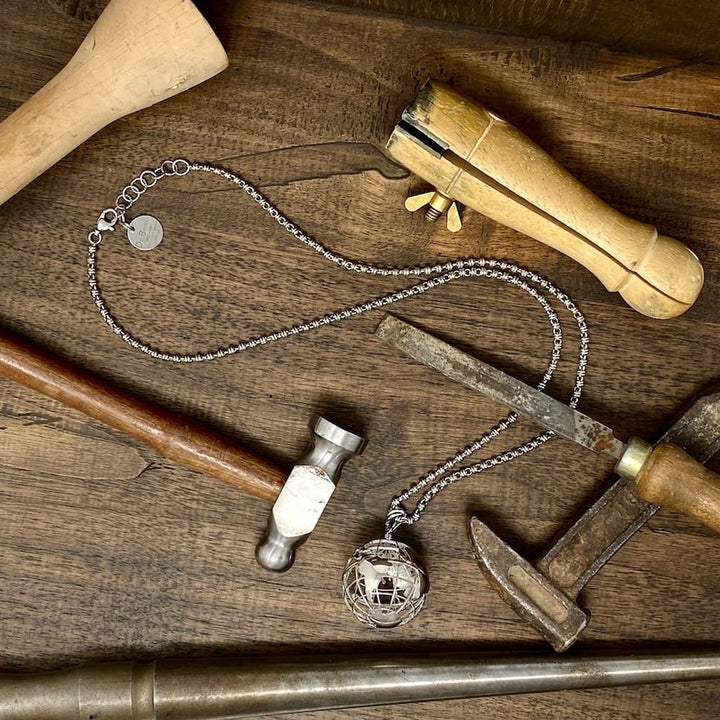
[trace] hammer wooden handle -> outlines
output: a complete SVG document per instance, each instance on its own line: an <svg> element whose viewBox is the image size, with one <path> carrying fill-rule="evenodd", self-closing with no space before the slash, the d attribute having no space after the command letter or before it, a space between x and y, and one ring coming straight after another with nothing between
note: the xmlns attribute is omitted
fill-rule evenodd
<svg viewBox="0 0 720 720"><path fill-rule="evenodd" d="M637 493L649 502L671 508L697 519L720 533L720 477L695 460L678 446L660 442L655 448L635 479Z"/></svg>
<svg viewBox="0 0 720 720"><path fill-rule="evenodd" d="M236 441L213 432L189 418L162 408L122 390L81 368L58 358L26 340L0 328L0 374L63 403L147 444L168 459L226 482L252 495L272 502L276 499L288 474L269 462L239 447Z"/></svg>
<svg viewBox="0 0 720 720"><path fill-rule="evenodd" d="M611 291L617 291L631 307L650 317L669 318L679 315L693 304L703 286L704 272L696 256L683 244L671 238L659 235L654 227L631 219L604 203L547 154L512 125L492 112L439 83L428 82L402 117L418 131L438 139L438 146L448 148L435 155L413 139L413 134L399 124L387 144L390 154L407 168L435 186L440 192L497 221L526 234L566 254L586 267Z"/></svg>
<svg viewBox="0 0 720 720"><path fill-rule="evenodd" d="M149 106L201 83L227 67L227 57L219 41L203 17L189 0L112 0L64 69L0 125L0 204L5 201L96 132L116 119Z"/></svg>

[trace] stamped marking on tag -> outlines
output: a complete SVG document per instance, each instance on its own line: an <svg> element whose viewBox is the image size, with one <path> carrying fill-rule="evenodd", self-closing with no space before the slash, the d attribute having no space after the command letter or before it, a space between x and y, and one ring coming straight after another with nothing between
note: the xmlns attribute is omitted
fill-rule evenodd
<svg viewBox="0 0 720 720"><path fill-rule="evenodd" d="M134 218L130 223L128 229L128 239L133 246L144 251L151 250L158 246L162 240L163 236L163 227L159 220L153 216L149 215L141 215Z"/></svg>

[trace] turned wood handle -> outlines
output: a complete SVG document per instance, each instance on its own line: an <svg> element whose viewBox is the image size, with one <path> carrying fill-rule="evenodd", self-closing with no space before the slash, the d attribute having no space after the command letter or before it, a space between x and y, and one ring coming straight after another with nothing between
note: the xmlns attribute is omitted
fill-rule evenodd
<svg viewBox="0 0 720 720"><path fill-rule="evenodd" d="M416 141L401 122L388 140L388 150L394 158L437 188L440 192L497 221L526 234L570 256L596 275L608 290L618 292L632 308L655 319L675 317L689 308L698 296L704 281L703 269L696 256L680 242L658 234L654 227L628 218L599 199L546 153L509 123L480 105L465 98L441 83L428 82L402 118L448 147L437 157Z"/></svg>
<svg viewBox="0 0 720 720"><path fill-rule="evenodd" d="M720 533L720 477L695 460L678 446L660 442L655 448L635 479L638 494L649 502L671 508L697 519Z"/></svg>
<svg viewBox="0 0 720 720"><path fill-rule="evenodd" d="M228 59L219 41L201 14L189 0L112 0L65 68L0 125L0 205L96 132L116 119L171 97L208 79L227 67Z"/></svg>
<svg viewBox="0 0 720 720"><path fill-rule="evenodd" d="M40 392L143 442L170 460L217 478L257 497L274 502L287 478L287 473L270 462L239 447L236 441L216 433L187 417L155 405L119 388L79 367L53 356L49 352L6 330L0 328L0 375Z"/></svg>

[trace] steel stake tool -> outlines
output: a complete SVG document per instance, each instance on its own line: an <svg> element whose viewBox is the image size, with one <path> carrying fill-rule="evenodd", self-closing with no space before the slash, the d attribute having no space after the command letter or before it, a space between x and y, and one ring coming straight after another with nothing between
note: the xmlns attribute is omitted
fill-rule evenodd
<svg viewBox="0 0 720 720"><path fill-rule="evenodd" d="M589 655L573 657L491 653L418 653L334 656L250 657L235 659L168 659L150 663L95 663L56 672L33 674L0 674L0 720L210 720L226 720L287 713L425 701L708 679L720 678L720 652L707 650L638 653L633 655Z"/></svg>

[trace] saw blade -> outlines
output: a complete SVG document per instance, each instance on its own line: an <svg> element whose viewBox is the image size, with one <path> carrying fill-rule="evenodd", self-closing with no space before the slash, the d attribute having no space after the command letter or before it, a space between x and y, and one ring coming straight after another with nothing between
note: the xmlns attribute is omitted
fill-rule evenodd
<svg viewBox="0 0 720 720"><path fill-rule="evenodd" d="M378 337L397 348L410 357L441 372L447 377L473 390L480 392L557 434L597 453L609 455L618 460L623 456L627 445L619 440L612 429L584 414L437 338L391 315L387 315L380 324L375 332Z"/></svg>

